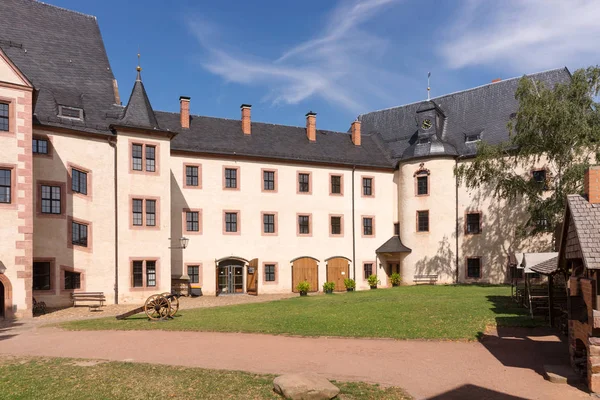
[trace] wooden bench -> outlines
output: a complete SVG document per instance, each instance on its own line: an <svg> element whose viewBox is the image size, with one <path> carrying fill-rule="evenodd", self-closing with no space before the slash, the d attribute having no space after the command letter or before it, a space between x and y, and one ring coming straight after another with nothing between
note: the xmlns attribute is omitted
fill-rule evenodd
<svg viewBox="0 0 600 400"><path fill-rule="evenodd" d="M431 274L429 275L414 275L413 280L415 284L423 283L426 284L431 284L435 285L438 279L438 275L436 274Z"/></svg>
<svg viewBox="0 0 600 400"><path fill-rule="evenodd" d="M90 309L96 310L102 306L105 301L105 296L103 292L79 292L75 293L72 293L71 296L73 303L74 308L78 302L95 303L93 304L87 304Z"/></svg>

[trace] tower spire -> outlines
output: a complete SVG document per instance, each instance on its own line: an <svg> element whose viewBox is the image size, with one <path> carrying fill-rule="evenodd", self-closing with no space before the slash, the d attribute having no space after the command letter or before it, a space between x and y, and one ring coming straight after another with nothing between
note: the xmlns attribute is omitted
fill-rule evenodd
<svg viewBox="0 0 600 400"><path fill-rule="evenodd" d="M137 81L141 81L141 70L142 72L141 63L141 56L138 48L138 55L137 53L138 60L138 64L136 68L137 74L136 82Z"/></svg>
<svg viewBox="0 0 600 400"><path fill-rule="evenodd" d="M428 72L428 76L427 93L427 99L429 102L430 98L430 80L431 72Z"/></svg>

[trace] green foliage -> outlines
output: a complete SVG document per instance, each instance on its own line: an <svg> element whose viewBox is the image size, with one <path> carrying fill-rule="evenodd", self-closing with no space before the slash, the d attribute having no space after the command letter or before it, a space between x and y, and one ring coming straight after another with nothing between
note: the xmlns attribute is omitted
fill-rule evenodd
<svg viewBox="0 0 600 400"><path fill-rule="evenodd" d="M401 283L402 279L399 273L392 273L390 277L390 283L394 285L398 285Z"/></svg>
<svg viewBox="0 0 600 400"><path fill-rule="evenodd" d="M507 142L499 144L478 143L477 155L472 162L460 164L455 170L457 176L470 189L485 187L489 189L494 197L512 202L524 200L529 217L519 231L525 235L533 235L555 229L561 223L567 194L582 193L584 170L599 159L600 151L600 106L594 99L600 93L600 67L591 67L575 71L570 82L549 88L524 76L519 83L515 96L519 103L519 108L515 116L507 124L511 139ZM533 179L530 171L541 164L546 170L546 184L540 184Z"/></svg>
<svg viewBox="0 0 600 400"><path fill-rule="evenodd" d="M302 281L301 283L300 281L296 287L296 290L300 292L306 292L310 291L310 283L307 281Z"/></svg>
<svg viewBox="0 0 600 400"><path fill-rule="evenodd" d="M373 287L376 286L381 283L377 276L378 275L372 274L367 279L369 285Z"/></svg>
<svg viewBox="0 0 600 400"><path fill-rule="evenodd" d="M356 286L356 284L354 280L349 278L345 278L347 279L344 279L344 285L346 289L354 289Z"/></svg>
<svg viewBox="0 0 600 400"><path fill-rule="evenodd" d="M335 288L335 283L333 282L325 282L323 285L323 290L326 291L333 291Z"/></svg>

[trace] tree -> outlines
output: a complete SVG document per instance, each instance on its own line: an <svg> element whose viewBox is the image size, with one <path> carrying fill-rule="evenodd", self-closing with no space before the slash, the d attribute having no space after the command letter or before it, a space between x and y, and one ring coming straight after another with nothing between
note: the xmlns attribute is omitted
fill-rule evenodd
<svg viewBox="0 0 600 400"><path fill-rule="evenodd" d="M562 221L567 194L582 193L585 168L600 159L600 104L596 102L600 89L600 66L577 70L569 83L558 84L553 88L548 88L541 82L523 76L514 95L520 104L516 114L507 124L510 136L509 141L495 145L479 142L476 156L471 162L459 164L455 171L456 176L471 189L486 186L491 189L492 196L513 203L525 203L529 217L518 229L520 235L531 236L550 231L555 232ZM533 175L530 171L542 164L545 169L545 181L541 182L543 173Z"/></svg>

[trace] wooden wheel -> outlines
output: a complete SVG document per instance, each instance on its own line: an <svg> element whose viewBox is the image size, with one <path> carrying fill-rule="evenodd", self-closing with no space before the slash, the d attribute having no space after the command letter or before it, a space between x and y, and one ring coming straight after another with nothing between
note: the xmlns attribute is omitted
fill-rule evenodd
<svg viewBox="0 0 600 400"><path fill-rule="evenodd" d="M169 316L171 317L175 316L178 311L179 307L179 303L178 296L174 295L170 294L172 293L165 292L165 293L160 294L170 300L170 306L171 304L170 312Z"/></svg>
<svg viewBox="0 0 600 400"><path fill-rule="evenodd" d="M146 315L152 320L159 320L168 318L170 316L171 304L168 298L160 294L149 296L149 298L146 301L144 308Z"/></svg>

